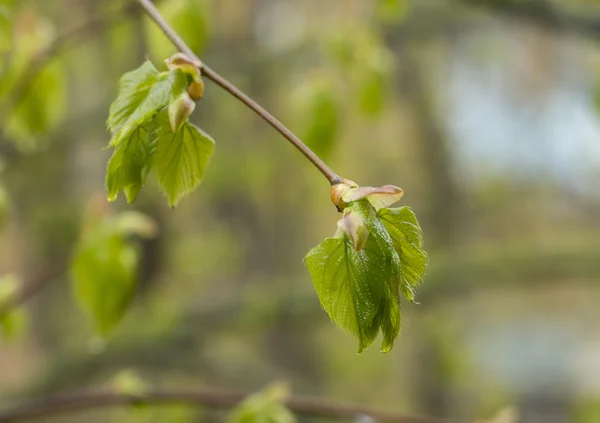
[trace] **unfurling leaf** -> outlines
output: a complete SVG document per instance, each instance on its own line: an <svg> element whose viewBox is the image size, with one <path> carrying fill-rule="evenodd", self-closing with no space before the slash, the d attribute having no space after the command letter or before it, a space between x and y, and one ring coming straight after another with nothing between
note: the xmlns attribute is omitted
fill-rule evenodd
<svg viewBox="0 0 600 423"><path fill-rule="evenodd" d="M152 164L153 172L160 187L168 197L171 207L176 206L180 199L197 187L200 183L211 159L214 148L214 140L197 127L186 121L175 134L171 129L166 111L161 113L155 118L156 122L150 136L155 151Z"/></svg>
<svg viewBox="0 0 600 423"><path fill-rule="evenodd" d="M350 210L345 211L343 218L338 221L338 227L352 242L356 250L359 251L363 248L367 240L369 233L368 229L360 216L355 211L348 209Z"/></svg>
<svg viewBox="0 0 600 423"><path fill-rule="evenodd" d="M289 395L289 390L286 385L280 384L272 384L262 391L249 396L232 411L227 420L227 423L254 423L258 422L265 423L296 423L295 417L283 403Z"/></svg>
<svg viewBox="0 0 600 423"><path fill-rule="evenodd" d="M423 248L422 233L415 216L409 208L379 208L396 203L402 194L402 190L392 186L378 187L348 188L342 196L344 203L344 217L340 220L335 237L326 239L308 253L305 259L321 304L332 320L337 326L357 337L359 342L358 350L359 354L370 345L381 330L383 337L381 352L389 352L400 331L401 312L400 307L400 290L409 301L414 301L414 292L422 280L427 262L427 256Z"/></svg>
<svg viewBox="0 0 600 423"><path fill-rule="evenodd" d="M75 252L71 268L72 287L76 299L80 307L93 322L98 333L105 335L120 321L134 295L137 279L139 259L139 250L137 245L127 238L131 235L146 237L152 236L155 231L153 222L142 214L130 212L101 220L92 228L86 227Z"/></svg>
<svg viewBox="0 0 600 423"><path fill-rule="evenodd" d="M170 104L168 109L169 119L172 131L175 133L178 132L182 125L186 122L189 117L193 112L195 108L195 103L186 92L179 97Z"/></svg>

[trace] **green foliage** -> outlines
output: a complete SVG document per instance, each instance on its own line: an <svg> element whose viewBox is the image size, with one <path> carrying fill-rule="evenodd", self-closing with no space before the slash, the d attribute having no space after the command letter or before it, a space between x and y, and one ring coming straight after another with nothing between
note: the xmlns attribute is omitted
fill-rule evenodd
<svg viewBox="0 0 600 423"><path fill-rule="evenodd" d="M27 319L25 312L22 308L9 308L7 312L0 316L0 330L4 339L8 341L13 340L20 336L25 331ZM4 304L11 301L14 296L17 295L21 282L18 278L13 275L5 275L0 278L0 308L2 308Z"/></svg>
<svg viewBox="0 0 600 423"><path fill-rule="evenodd" d="M112 135L111 146L115 148L107 166L106 184L110 201L116 200L119 192L123 189L128 202L133 202L139 193L149 172L153 170L161 189L168 196L170 205L174 207L180 199L198 186L210 161L214 147L214 142L207 134L188 122L188 118L194 108L194 104L185 92L193 77L181 69L175 68L161 74L148 60L136 70L127 73L121 78L118 98L111 104L107 125Z"/></svg>
<svg viewBox="0 0 600 423"><path fill-rule="evenodd" d="M98 333L105 336L121 319L134 294L138 276L139 252L137 245L127 238L131 236L152 237L155 231L153 222L144 215L134 212L127 212L116 216L94 222L92 227L87 227L78 244L71 267L72 288L76 299L81 309L93 322Z"/></svg>
<svg viewBox="0 0 600 423"><path fill-rule="evenodd" d="M170 0L172 1L162 2L157 5L158 9L166 20L182 38L196 54L199 54L205 46L207 38L207 12L205 4L205 0ZM152 21L146 18L145 25L148 47L152 58L158 60L171 55L176 51L172 44Z"/></svg>
<svg viewBox="0 0 600 423"><path fill-rule="evenodd" d="M0 52L3 56L0 66L0 96L5 98L3 114L4 127L8 138L16 142L17 147L25 151L30 151L39 146L40 140L60 123L65 111L66 83L64 72L61 62L55 59L40 70L36 71L34 62L36 55L48 47L54 39L55 30L48 21L40 17L32 10L25 10L20 15L6 7L0 6ZM31 79L27 81L22 80L23 75L28 75ZM28 73L33 65L35 72ZM6 18L10 20L10 24L5 23Z"/></svg>
<svg viewBox="0 0 600 423"><path fill-rule="evenodd" d="M195 126L187 122L175 133L171 129L167 112L163 112L156 117L157 124L153 126L151 133L154 153L152 167L158 183L168 197L171 207L176 206L180 199L194 189L201 181L211 158L215 143L210 136Z"/></svg>
<svg viewBox="0 0 600 423"><path fill-rule="evenodd" d="M227 423L296 423L295 417L283 403L288 395L288 390L286 386L279 384L273 384L262 391L250 396L234 409L227 420Z"/></svg>
<svg viewBox="0 0 600 423"><path fill-rule="evenodd" d="M334 237L325 239L322 243L310 250L305 259L322 306L336 325L358 338L358 353L362 352L372 344L380 331L383 335L381 352L389 352L400 331L401 314L399 290L409 301L414 301L414 291L422 280L427 262L421 231L415 216L409 208L381 208L380 193L365 194L364 189L356 189L343 197L349 199L355 198L345 205L344 216L338 224L339 229ZM390 202L395 202L401 194L396 193Z"/></svg>

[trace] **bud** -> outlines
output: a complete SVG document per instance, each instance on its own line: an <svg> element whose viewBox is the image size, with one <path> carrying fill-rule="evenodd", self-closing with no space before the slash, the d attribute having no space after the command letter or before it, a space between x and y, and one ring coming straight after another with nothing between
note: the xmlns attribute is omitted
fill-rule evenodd
<svg viewBox="0 0 600 423"><path fill-rule="evenodd" d="M195 101L199 100L203 97L205 89L204 83L202 79L201 78L197 81L195 80L190 83L187 90L189 96Z"/></svg>
<svg viewBox="0 0 600 423"><path fill-rule="evenodd" d="M337 222L337 226L352 242L356 251L360 251L364 246L369 235L369 232L367 227L359 215L354 211L349 209L344 214L343 218Z"/></svg>
<svg viewBox="0 0 600 423"><path fill-rule="evenodd" d="M165 63L170 70L181 69L185 73L191 76L195 82L196 81L201 80L200 68L202 64L189 58L188 56L182 53L174 53L170 58L165 60Z"/></svg>
<svg viewBox="0 0 600 423"><path fill-rule="evenodd" d="M331 200L340 212L343 211L347 203L342 201L342 196L352 188L349 185L344 183L340 183L331 186L330 194L331 196Z"/></svg>
<svg viewBox="0 0 600 423"><path fill-rule="evenodd" d="M194 102L187 93L184 93L169 105L168 113L169 115L169 119L173 132L177 132L192 113L196 107Z"/></svg>

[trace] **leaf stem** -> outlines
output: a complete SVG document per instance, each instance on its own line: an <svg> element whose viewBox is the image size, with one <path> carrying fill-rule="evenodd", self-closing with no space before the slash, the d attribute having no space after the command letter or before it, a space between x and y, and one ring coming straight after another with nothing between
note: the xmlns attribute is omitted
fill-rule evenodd
<svg viewBox="0 0 600 423"><path fill-rule="evenodd" d="M171 26L164 19L151 0L138 0L140 4L144 9L146 13L157 25L175 46L180 51L195 61L197 61L204 76L212 81L238 99L257 114L276 130L293 145L327 178L331 185L334 185L342 182L342 178L338 175L319 157L283 124L265 109L222 76L203 63Z"/></svg>
<svg viewBox="0 0 600 423"><path fill-rule="evenodd" d="M0 413L0 423L12 423L37 419L44 420L51 416L66 414L80 411L147 404L156 406L177 404L193 406L201 406L219 409L226 409L234 407L244 399L247 394L242 392L216 390L211 388L188 390L155 390L149 391L139 396L134 396L107 390L101 391L81 391L74 393L41 397L25 401L12 407L4 408ZM289 409L300 415L316 417L326 417L330 419L343 420L353 419L364 415L369 416L382 423L445 423L445 420L435 418L405 415L369 409L358 405L338 404L316 398L302 397L290 397L285 403Z"/></svg>

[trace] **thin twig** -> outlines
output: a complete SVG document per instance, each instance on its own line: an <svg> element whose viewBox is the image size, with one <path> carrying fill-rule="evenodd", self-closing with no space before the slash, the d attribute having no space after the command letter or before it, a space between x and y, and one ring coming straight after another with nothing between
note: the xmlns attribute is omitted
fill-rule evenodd
<svg viewBox="0 0 600 423"><path fill-rule="evenodd" d="M177 49L199 63L202 74L208 78L242 102L257 114L276 130L300 151L328 180L333 185L342 182L342 178L335 173L332 169L282 123L247 95L201 61L198 57L187 45L183 40L164 19L151 0L138 0L141 5L145 10L148 16L156 23Z"/></svg>
<svg viewBox="0 0 600 423"><path fill-rule="evenodd" d="M565 30L592 38L600 38L600 14L596 13L584 11L577 12L566 10L562 10L555 2L544 0L521 1L513 0L460 0L464 3L483 8L489 9L513 19L523 20L528 22L535 23L553 30Z"/></svg>
<svg viewBox="0 0 600 423"><path fill-rule="evenodd" d="M14 309L16 309L31 298L35 296L52 280L66 273L67 270L66 261L62 260L57 260L54 265L33 277L31 280L23 284L21 288L11 297L0 304L0 319Z"/></svg>
<svg viewBox="0 0 600 423"><path fill-rule="evenodd" d="M134 396L111 391L95 391L49 396L32 399L0 411L0 423L12 423L87 410L139 405L182 405L197 406L220 409L228 409L235 406L246 397L245 393L230 391L221 391L207 388L200 390L152 390L140 396ZM339 404L315 398L303 397L290 397L286 402L287 408L300 415L341 420L353 419L360 416L369 416L381 423L448 423L444 420L428 417L413 416L376 410L356 405Z"/></svg>

